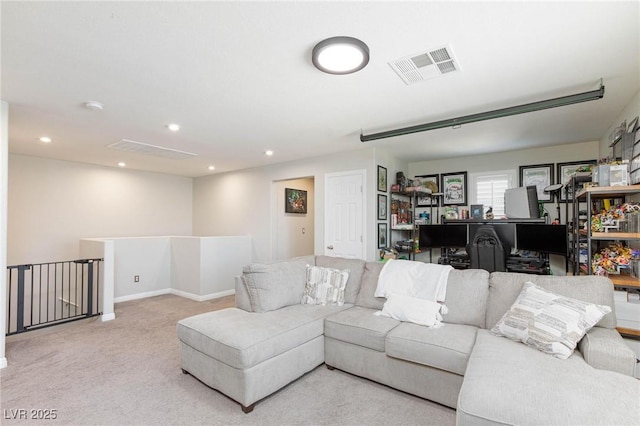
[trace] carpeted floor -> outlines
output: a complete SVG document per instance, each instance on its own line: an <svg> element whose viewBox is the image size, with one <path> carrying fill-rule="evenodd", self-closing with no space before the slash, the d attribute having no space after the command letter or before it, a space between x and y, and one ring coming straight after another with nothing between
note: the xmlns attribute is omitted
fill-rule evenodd
<svg viewBox="0 0 640 426"><path fill-rule="evenodd" d="M184 317L234 305L233 296L206 302L197 302L171 295L167 295L116 304L116 320L105 323L92 319L9 337L6 350L9 366L0 371L2 425L26 423L37 424L54 423L80 425L184 425L199 424L216 425L239 424L272 425L455 425L455 411L448 408L336 370L330 371L321 366L257 404L253 413L244 414L237 403L180 371L176 327L177 321ZM56 419L47 421L32 419L32 415L54 414ZM27 421L14 420L25 414Z"/></svg>

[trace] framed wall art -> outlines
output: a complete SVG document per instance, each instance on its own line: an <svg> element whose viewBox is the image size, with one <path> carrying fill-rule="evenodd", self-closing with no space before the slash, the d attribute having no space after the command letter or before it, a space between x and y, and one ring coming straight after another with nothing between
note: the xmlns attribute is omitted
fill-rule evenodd
<svg viewBox="0 0 640 426"><path fill-rule="evenodd" d="M557 163L556 183L564 185L570 180L572 174L576 172L577 170L591 166L596 164L597 160L592 160L571 162ZM559 202L568 202L567 189L565 186L560 192Z"/></svg>
<svg viewBox="0 0 640 426"><path fill-rule="evenodd" d="M434 174L432 175L424 175L416 176L414 180L419 181L419 185L425 187L432 189L432 191L432 192L437 192L439 187L439 174ZM429 195L418 195L416 198L416 207L430 207L433 201L433 206L437 208L439 199L436 197L432 197ZM433 191L434 186L437 190Z"/></svg>
<svg viewBox="0 0 640 426"><path fill-rule="evenodd" d="M387 195L383 194L378 194L378 214L377 219L380 220L387 220L387 210L388 212L387 203Z"/></svg>
<svg viewBox="0 0 640 426"><path fill-rule="evenodd" d="M442 202L443 206L452 205L467 205L467 172L443 173L441 176L441 184L440 188L443 194Z"/></svg>
<svg viewBox="0 0 640 426"><path fill-rule="evenodd" d="M519 186L536 186L537 191L538 201L548 202L552 202L552 194L543 192L545 188L553 183L554 179L553 163L549 164L544 164L520 166L519 169Z"/></svg>
<svg viewBox="0 0 640 426"><path fill-rule="evenodd" d="M383 192L387 192L387 170L385 167L378 165L377 174L377 180L378 184L377 190Z"/></svg>
<svg viewBox="0 0 640 426"><path fill-rule="evenodd" d="M378 248L386 248L387 246L387 223L378 223Z"/></svg>
<svg viewBox="0 0 640 426"><path fill-rule="evenodd" d="M289 188L285 188L285 213L307 214L307 190L302 190Z"/></svg>

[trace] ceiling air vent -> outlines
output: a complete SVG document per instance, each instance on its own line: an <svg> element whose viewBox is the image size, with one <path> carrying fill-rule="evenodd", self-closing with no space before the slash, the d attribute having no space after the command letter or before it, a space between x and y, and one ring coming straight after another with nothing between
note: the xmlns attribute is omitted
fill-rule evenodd
<svg viewBox="0 0 640 426"><path fill-rule="evenodd" d="M421 53L416 54L393 61L388 63L390 66L407 85L441 76L445 74L459 70L459 66L450 46L444 46Z"/></svg>
<svg viewBox="0 0 640 426"><path fill-rule="evenodd" d="M149 155L171 159L177 159L175 160L185 159L197 156L197 154L187 152L143 143L125 139L122 139L121 141L108 145L107 148L136 153Z"/></svg>

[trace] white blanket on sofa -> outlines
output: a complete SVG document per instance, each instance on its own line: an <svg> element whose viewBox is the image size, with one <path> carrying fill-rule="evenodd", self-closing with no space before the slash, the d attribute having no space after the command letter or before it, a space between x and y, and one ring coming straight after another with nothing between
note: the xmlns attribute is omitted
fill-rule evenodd
<svg viewBox="0 0 640 426"><path fill-rule="evenodd" d="M375 297L387 297L391 293L437 302L445 302L448 275L453 268L449 265L443 265L404 260L388 260L383 267L380 273L377 286L375 293Z"/></svg>
<svg viewBox="0 0 640 426"><path fill-rule="evenodd" d="M376 315L382 315L403 321L407 321L431 327L441 327L442 314L447 314L446 307L442 304L445 300L448 276L453 268L449 265L442 265L402 260L389 260L383 267L380 273L376 290L374 296L388 298L382 310L377 312Z"/></svg>

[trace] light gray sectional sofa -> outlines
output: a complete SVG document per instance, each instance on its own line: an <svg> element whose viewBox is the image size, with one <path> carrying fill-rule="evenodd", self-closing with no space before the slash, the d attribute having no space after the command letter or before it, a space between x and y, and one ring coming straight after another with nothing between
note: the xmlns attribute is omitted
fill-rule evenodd
<svg viewBox="0 0 640 426"><path fill-rule="evenodd" d="M442 328L432 328L373 314L382 309L386 299L373 296L383 263L321 256L309 256L273 263L248 265L236 280L236 307L203 314L181 320L177 327L183 371L240 403L245 412L251 412L255 403L325 362L330 369L336 368L457 409L458 425L497 424L637 424L640 420L640 382L632 377L635 369L635 354L624 342L616 330L612 283L606 277L556 277L471 270L454 270L449 273ZM553 293L612 308L581 341L569 359L560 359L490 332L516 300L527 280ZM350 271L342 306L302 305L300 301L305 287L307 264Z"/></svg>

